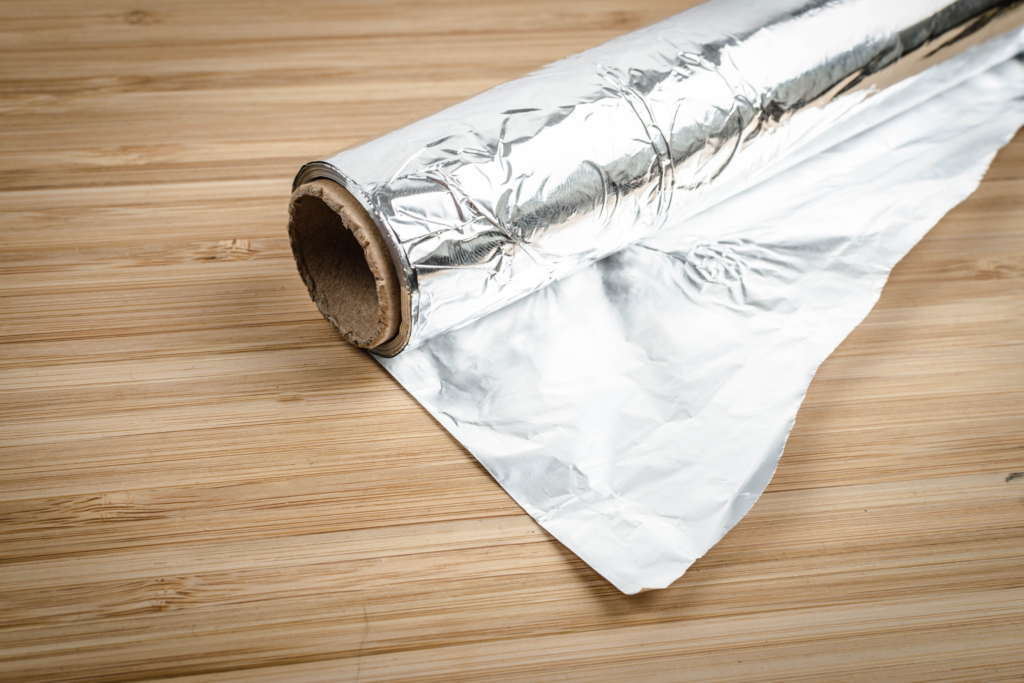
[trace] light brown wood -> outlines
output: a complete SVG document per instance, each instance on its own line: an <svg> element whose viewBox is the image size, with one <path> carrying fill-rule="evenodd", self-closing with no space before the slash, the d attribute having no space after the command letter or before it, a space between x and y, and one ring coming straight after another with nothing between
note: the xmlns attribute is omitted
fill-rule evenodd
<svg viewBox="0 0 1024 683"><path fill-rule="evenodd" d="M289 254L285 219L291 179L301 163L414 120L506 79L679 11L693 2L578 0L567 2L260 2L8 0L0 12L0 681L420 681L1020 681L1024 670L1024 478L1024 402L1024 134L1000 154L979 191L954 211L897 267L875 311L819 370L771 488L733 532L669 590L624 597L531 521L457 443L366 354L342 342L310 301Z"/></svg>

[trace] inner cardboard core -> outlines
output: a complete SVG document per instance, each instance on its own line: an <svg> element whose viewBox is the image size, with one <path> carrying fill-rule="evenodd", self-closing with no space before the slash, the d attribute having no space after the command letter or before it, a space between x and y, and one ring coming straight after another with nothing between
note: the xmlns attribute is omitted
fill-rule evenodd
<svg viewBox="0 0 1024 683"><path fill-rule="evenodd" d="M289 231L292 249L301 276L320 311L339 331L346 340L362 348L374 348L388 341L397 334L401 320L399 282L384 239L370 215L348 191L332 181L318 180L301 186L293 193L290 206Z"/></svg>

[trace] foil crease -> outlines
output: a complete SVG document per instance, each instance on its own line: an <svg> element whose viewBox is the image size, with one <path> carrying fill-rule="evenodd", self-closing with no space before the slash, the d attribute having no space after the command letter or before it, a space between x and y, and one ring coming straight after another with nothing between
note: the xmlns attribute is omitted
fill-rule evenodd
<svg viewBox="0 0 1024 683"><path fill-rule="evenodd" d="M326 176L343 184L366 206L388 240L403 283L403 329L379 361L467 448L538 522L625 593L668 586L740 520L769 482L814 370L872 307L891 268L936 221L975 187L995 151L1024 120L1024 66L1012 57L1022 50L1021 2L717 1L545 68L411 126L303 168L295 184Z"/></svg>

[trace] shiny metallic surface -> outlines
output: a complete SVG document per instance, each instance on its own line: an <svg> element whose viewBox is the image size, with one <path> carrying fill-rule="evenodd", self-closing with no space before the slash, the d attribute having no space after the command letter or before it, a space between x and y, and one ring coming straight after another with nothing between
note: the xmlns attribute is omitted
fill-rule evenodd
<svg viewBox="0 0 1024 683"><path fill-rule="evenodd" d="M882 104L907 87L906 78L983 39L1021 23L1024 9L1020 0L850 0L718 0L554 64L524 78L503 85L410 126L302 169L296 184L321 176L339 180L363 202L388 238L403 281L403 325L398 339L378 352L389 356L477 319L697 212L873 124Z"/></svg>
<svg viewBox="0 0 1024 683"><path fill-rule="evenodd" d="M1024 123L1024 64L1013 57L1023 49L1021 2L750 2L721 0L551 66L395 133L303 168L296 183L327 176L348 186L377 220L406 279L403 330L379 360L486 468L530 515L619 589L629 593L669 585L741 519L769 483L814 370L872 308L891 268L944 213L972 192L996 150Z"/></svg>

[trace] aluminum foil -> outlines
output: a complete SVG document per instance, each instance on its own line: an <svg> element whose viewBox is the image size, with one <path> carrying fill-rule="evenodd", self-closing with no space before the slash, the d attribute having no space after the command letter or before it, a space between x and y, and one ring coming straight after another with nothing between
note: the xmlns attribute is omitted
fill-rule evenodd
<svg viewBox="0 0 1024 683"><path fill-rule="evenodd" d="M403 328L382 362L543 526L625 593L668 586L745 514L771 477L810 379L818 365L871 308L891 268L940 216L975 187L993 153L1024 120L1024 68L1010 58L1022 49L1020 2L748 2L720 0L546 68L395 133L303 168L296 184L322 176L340 181L364 203L388 239L404 282Z"/></svg>
<svg viewBox="0 0 1024 683"><path fill-rule="evenodd" d="M718 0L551 65L524 78L503 85L410 126L308 166L298 174L297 185L321 176L337 180L356 195L383 229L402 279L402 326L396 340L376 351L390 356L473 321L621 249L876 123L894 96L909 107L968 75L954 70L938 83L917 84L917 92L908 96L906 77L1022 22L1024 7L1019 0L849 0ZM966 71L991 66L973 61Z"/></svg>

